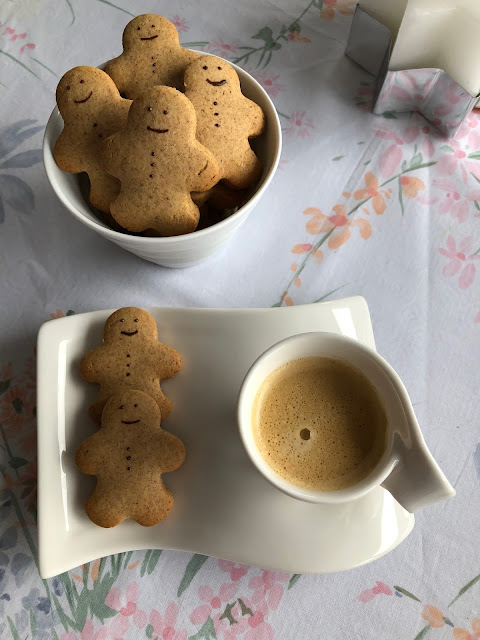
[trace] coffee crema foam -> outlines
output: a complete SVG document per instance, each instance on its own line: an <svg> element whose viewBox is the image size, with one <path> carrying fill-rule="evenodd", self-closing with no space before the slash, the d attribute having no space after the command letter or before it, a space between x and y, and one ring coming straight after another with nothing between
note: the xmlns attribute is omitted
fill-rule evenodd
<svg viewBox="0 0 480 640"><path fill-rule="evenodd" d="M323 357L307 357L286 363L270 374L262 384L255 398L252 410L252 418L255 442L264 460L285 480L302 488L320 491L334 491L352 486L367 476L381 459L386 447L387 420L384 408L373 386L361 371L344 361Z"/></svg>

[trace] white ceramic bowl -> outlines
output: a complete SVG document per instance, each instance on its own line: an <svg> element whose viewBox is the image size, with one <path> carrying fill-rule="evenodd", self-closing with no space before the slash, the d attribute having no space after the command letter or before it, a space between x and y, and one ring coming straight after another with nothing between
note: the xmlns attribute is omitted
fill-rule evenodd
<svg viewBox="0 0 480 640"><path fill-rule="evenodd" d="M264 169L258 184L249 200L235 213L224 220L208 228L185 235L161 238L152 238L125 234L111 229L102 222L82 193L79 176L64 172L57 166L53 156L54 145L63 128L63 120L57 108L53 110L46 127L43 145L44 164L47 176L56 194L65 207L81 222L109 240L144 259L166 267L187 267L200 263L214 253L225 244L245 220L257 204L269 185L276 171L280 157L282 144L281 125L275 108L267 93L255 79L240 67L230 63L237 70L244 95L260 105L266 115L266 130L262 136L253 141L255 151L263 163Z"/></svg>

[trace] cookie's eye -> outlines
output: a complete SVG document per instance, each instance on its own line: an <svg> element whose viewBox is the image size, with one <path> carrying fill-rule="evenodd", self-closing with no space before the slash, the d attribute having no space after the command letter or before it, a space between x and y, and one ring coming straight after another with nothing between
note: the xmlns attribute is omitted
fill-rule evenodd
<svg viewBox="0 0 480 640"><path fill-rule="evenodd" d="M167 115L168 113L167 109L166 111L165 109L163 112L164 115Z"/></svg>
<svg viewBox="0 0 480 640"><path fill-rule="evenodd" d="M83 84L84 82L83 78L81 81L80 79L80 83Z"/></svg>
<svg viewBox="0 0 480 640"><path fill-rule="evenodd" d="M70 85L67 85L66 90L70 90Z"/></svg>
<svg viewBox="0 0 480 640"><path fill-rule="evenodd" d="M153 28L155 28L155 25L153 24L150 26Z"/></svg>
<svg viewBox="0 0 480 640"><path fill-rule="evenodd" d="M138 322L139 321L137 317L136 319L135 317L134 322Z"/></svg>
<svg viewBox="0 0 480 640"><path fill-rule="evenodd" d="M137 27L137 30L140 30L140 27Z"/></svg>
<svg viewBox="0 0 480 640"><path fill-rule="evenodd" d="M137 408L138 406L138 404L134 404L134 407Z"/></svg>
<svg viewBox="0 0 480 640"><path fill-rule="evenodd" d="M151 107L152 106L148 107L147 108L148 111L152 111L154 109Z"/></svg>
<svg viewBox="0 0 480 640"><path fill-rule="evenodd" d="M120 322L122 322L122 323L126 321L122 318L121 320L120 318Z"/></svg>
<svg viewBox="0 0 480 640"><path fill-rule="evenodd" d="M222 67L218 66L217 68L218 70L222 70Z"/></svg>
<svg viewBox="0 0 480 640"><path fill-rule="evenodd" d="M121 410L125 409L124 408L124 405L120 405L119 408Z"/></svg>
<svg viewBox="0 0 480 640"><path fill-rule="evenodd" d="M205 64L203 67L204 70L207 70L208 68Z"/></svg>

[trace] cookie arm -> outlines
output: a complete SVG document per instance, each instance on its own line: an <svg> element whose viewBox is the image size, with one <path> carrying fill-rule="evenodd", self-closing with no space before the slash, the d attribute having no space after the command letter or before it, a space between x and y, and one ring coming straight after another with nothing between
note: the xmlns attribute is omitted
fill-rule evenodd
<svg viewBox="0 0 480 640"><path fill-rule="evenodd" d="M98 469L100 468L101 458L98 453L99 445L99 434L98 432L83 442L77 449L75 457L75 461L78 468L84 473L91 475L96 475Z"/></svg>
<svg viewBox="0 0 480 640"><path fill-rule="evenodd" d="M119 178L121 162L122 146L122 137L121 132L117 132L106 139L102 147L102 162L105 169L109 174Z"/></svg>
<svg viewBox="0 0 480 640"><path fill-rule="evenodd" d="M67 124L57 140L54 149L53 153L56 163L61 169L70 173L79 173L85 170L85 168L78 157L72 153L72 145L68 138Z"/></svg>
<svg viewBox="0 0 480 640"><path fill-rule="evenodd" d="M177 437L171 433L162 429L163 433L161 435L159 442L159 451L158 462L162 469L162 473L174 471L181 466L185 459L185 448L183 442Z"/></svg>
<svg viewBox="0 0 480 640"><path fill-rule="evenodd" d="M219 180L219 167L217 161L211 152L204 147L200 145L201 148L198 151L198 161L196 164L196 169L197 173L193 176L191 187L191 191L206 191L215 185Z"/></svg>
<svg viewBox="0 0 480 640"><path fill-rule="evenodd" d="M100 373L102 369L102 365L105 359L104 357L105 347L102 345L84 355L79 366L79 370L82 378L88 382L99 382Z"/></svg>
<svg viewBox="0 0 480 640"><path fill-rule="evenodd" d="M266 121L264 113L260 106L255 103L247 98L245 98L246 102L246 109L249 115L249 129L248 138L256 137L262 134L265 128Z"/></svg>
<svg viewBox="0 0 480 640"><path fill-rule="evenodd" d="M176 376L180 370L182 365L181 355L174 349L162 343L158 343L156 351L156 361L155 366L158 376L163 379L170 378Z"/></svg>

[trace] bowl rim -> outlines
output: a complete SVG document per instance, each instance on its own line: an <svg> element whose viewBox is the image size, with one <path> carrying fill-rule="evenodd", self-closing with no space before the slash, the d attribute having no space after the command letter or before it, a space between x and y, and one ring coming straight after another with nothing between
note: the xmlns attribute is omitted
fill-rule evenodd
<svg viewBox="0 0 480 640"><path fill-rule="evenodd" d="M277 110L272 100L266 91L254 77L235 63L210 53L191 49L197 53L220 58L232 66L240 77L240 82L244 78L261 92L271 111L272 118L268 118L268 122L272 121L276 132L277 143L273 161L260 186L250 199L235 212L223 220L204 229L174 236L156 237L148 237L123 233L110 228L90 219L65 196L63 189L59 188L56 180L52 181L51 170L48 165L52 163L59 171L63 171L56 165L53 155L53 144L51 132L53 120L61 116L56 105L52 111L46 124L42 145L44 167L49 183L57 196L65 207L82 223L106 237L114 241L127 239L134 244L151 245L173 244L182 239L203 238L231 225L237 218L245 214L245 208L252 209L268 187L278 167L282 149L282 130ZM107 63L102 63L98 68L103 69Z"/></svg>

